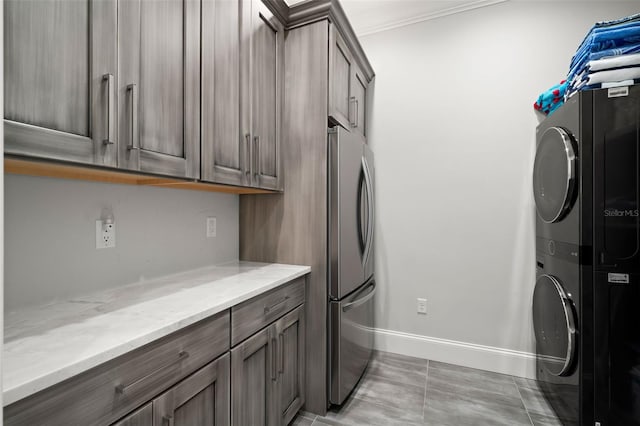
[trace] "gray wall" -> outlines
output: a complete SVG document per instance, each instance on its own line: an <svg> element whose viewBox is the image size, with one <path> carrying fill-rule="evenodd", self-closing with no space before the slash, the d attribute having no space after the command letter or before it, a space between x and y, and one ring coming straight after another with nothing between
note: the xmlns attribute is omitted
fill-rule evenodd
<svg viewBox="0 0 640 426"><path fill-rule="evenodd" d="M377 328L533 353L530 307L535 274L534 260L535 214L531 188L531 173L534 156L537 119L532 106L539 93L565 78L570 59L593 22L638 12L638 2L513 1L362 37L361 41L376 71L376 81L371 143L376 156L377 201L376 248L377 274L380 290L376 308ZM416 314L417 297L428 298L428 316Z"/></svg>
<svg viewBox="0 0 640 426"><path fill-rule="evenodd" d="M5 175L5 309L9 312L22 307L139 281L145 279L221 262L238 259L238 195L79 181L11 175ZM99 219L105 207L112 210L116 225L116 248L95 250L95 220ZM217 217L217 238L206 238L206 219L209 215Z"/></svg>

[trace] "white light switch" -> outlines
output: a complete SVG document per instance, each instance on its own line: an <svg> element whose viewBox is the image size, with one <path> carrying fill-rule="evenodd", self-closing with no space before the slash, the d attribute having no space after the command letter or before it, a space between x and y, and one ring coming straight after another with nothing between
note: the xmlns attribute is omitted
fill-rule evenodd
<svg viewBox="0 0 640 426"><path fill-rule="evenodd" d="M207 217L206 224L206 234L207 238L216 237L216 218L214 217Z"/></svg>
<svg viewBox="0 0 640 426"><path fill-rule="evenodd" d="M419 314L423 314L426 315L427 313L427 299L423 298L418 298L417 301L417 311Z"/></svg>

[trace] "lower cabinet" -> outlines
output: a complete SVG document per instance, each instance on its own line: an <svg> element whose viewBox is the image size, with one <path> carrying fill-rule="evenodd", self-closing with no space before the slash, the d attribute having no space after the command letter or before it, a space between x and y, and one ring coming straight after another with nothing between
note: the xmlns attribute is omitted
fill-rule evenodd
<svg viewBox="0 0 640 426"><path fill-rule="evenodd" d="M304 320L304 304L292 311L235 347L231 349L232 426L251 426L255 425L274 426L287 425L297 413L304 403L304 384L305 362L304 353L305 343Z"/></svg>
<svg viewBox="0 0 640 426"><path fill-rule="evenodd" d="M157 426L287 426L304 404L305 354L305 313L304 306L306 278L300 277L279 287L103 364L4 408L4 426L65 426L70 425Z"/></svg>
<svg viewBox="0 0 640 426"><path fill-rule="evenodd" d="M301 408L305 400L305 315L304 306L301 306L278 321L275 326L278 337L278 343L280 352L278 374L278 382L279 388L277 392L279 400L277 406L277 416L278 424L287 425Z"/></svg>
<svg viewBox="0 0 640 426"><path fill-rule="evenodd" d="M275 353L276 345L272 338L274 326L271 326L256 334L231 350L232 370L232 424L237 426L244 425L265 426L276 425L273 396L276 392L275 369L276 354Z"/></svg>
<svg viewBox="0 0 640 426"><path fill-rule="evenodd" d="M229 370L229 354L227 353L167 391L153 401L153 425L182 426L196 425L201 426L220 426L229 424L229 405L230 401Z"/></svg>
<svg viewBox="0 0 640 426"><path fill-rule="evenodd" d="M113 425L114 426L221 426L229 424L229 405L230 401L229 370L229 354L227 353L199 370L174 386L138 410Z"/></svg>

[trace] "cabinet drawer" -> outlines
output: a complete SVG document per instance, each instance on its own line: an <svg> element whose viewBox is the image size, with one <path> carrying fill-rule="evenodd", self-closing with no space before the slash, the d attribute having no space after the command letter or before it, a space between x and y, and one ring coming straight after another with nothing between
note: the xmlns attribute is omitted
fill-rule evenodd
<svg viewBox="0 0 640 426"><path fill-rule="evenodd" d="M305 277L301 277L291 282L269 292L263 295L258 296L232 308L231 315L231 345L234 346L247 338L277 319L297 306L303 303L305 298Z"/></svg>
<svg viewBox="0 0 640 426"><path fill-rule="evenodd" d="M225 352L229 350L229 311L225 311L126 354L9 406L4 409L4 425L80 425L109 424L126 414Z"/></svg>

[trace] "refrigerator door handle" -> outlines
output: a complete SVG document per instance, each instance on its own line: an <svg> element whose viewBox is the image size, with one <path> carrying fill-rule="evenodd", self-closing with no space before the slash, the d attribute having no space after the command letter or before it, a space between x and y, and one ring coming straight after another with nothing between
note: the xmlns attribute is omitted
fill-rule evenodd
<svg viewBox="0 0 640 426"><path fill-rule="evenodd" d="M342 312L346 312L365 303L373 297L375 293L376 289L376 284L374 280L370 285L361 290L358 294L362 293L368 290L370 290L365 296L358 299L352 302L347 303L342 306Z"/></svg>
<svg viewBox="0 0 640 426"><path fill-rule="evenodd" d="M358 222L358 241L363 263L364 263L366 244L367 246L367 234L368 228L366 214L368 215L368 206L366 207L362 204L368 200L368 196L363 193L367 191L364 168L364 162L361 163L361 171L358 186L357 220Z"/></svg>
<svg viewBox="0 0 640 426"><path fill-rule="evenodd" d="M367 264L373 242L374 220L374 209L373 188L369 169L366 158L362 156L362 162L366 186L368 211L367 214L367 222L366 241L365 252L363 258L363 264Z"/></svg>

